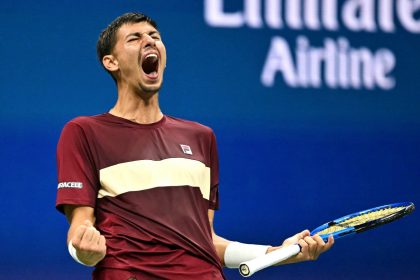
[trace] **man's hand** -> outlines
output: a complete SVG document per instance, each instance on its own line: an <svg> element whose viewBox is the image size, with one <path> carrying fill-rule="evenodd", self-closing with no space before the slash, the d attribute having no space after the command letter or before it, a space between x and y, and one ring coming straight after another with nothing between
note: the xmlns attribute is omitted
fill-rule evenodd
<svg viewBox="0 0 420 280"><path fill-rule="evenodd" d="M297 244L301 245L301 251L296 255L276 265L284 264L300 262L305 261L318 259L319 255L330 249L334 243L334 240L332 236L329 237L327 243L324 242L322 238L319 237L319 235L311 236L309 230L305 230L285 240L281 246L277 247L270 247L267 251L267 253L290 245Z"/></svg>
<svg viewBox="0 0 420 280"><path fill-rule="evenodd" d="M93 225L88 219L85 222L77 227L74 235L71 241L73 246L76 250L77 258L83 263L90 266L96 265L100 261L105 257L106 251L106 242L105 238Z"/></svg>

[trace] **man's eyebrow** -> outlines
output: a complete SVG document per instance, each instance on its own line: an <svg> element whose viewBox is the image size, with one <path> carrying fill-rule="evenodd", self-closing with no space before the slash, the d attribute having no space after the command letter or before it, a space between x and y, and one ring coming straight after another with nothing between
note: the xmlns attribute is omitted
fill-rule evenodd
<svg viewBox="0 0 420 280"><path fill-rule="evenodd" d="M149 35L160 35L160 33L158 31L154 30L153 30L149 32L139 33L141 32L137 32L129 33L128 36L127 34L125 38L127 38L131 36L141 37L143 33L144 34L147 33Z"/></svg>
<svg viewBox="0 0 420 280"><path fill-rule="evenodd" d="M141 37L142 34L139 32L132 32L134 33L129 33L129 34L124 37L127 38L131 36Z"/></svg>
<svg viewBox="0 0 420 280"><path fill-rule="evenodd" d="M160 35L160 32L156 30L152 30L154 31L149 32L149 35Z"/></svg>

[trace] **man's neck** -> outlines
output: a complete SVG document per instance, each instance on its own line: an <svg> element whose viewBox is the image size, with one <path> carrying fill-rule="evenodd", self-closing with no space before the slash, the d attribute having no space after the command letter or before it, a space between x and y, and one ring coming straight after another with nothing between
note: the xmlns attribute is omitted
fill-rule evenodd
<svg viewBox="0 0 420 280"><path fill-rule="evenodd" d="M140 94L124 91L118 90L118 99L116 103L113 108L109 112L110 114L136 122L142 124L148 124L157 122L162 119L163 115L160 109L158 99L158 93Z"/></svg>

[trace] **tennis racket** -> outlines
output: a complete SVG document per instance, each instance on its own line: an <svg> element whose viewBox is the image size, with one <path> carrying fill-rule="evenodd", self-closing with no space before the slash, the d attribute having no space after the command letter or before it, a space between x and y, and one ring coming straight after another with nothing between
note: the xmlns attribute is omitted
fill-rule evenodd
<svg viewBox="0 0 420 280"><path fill-rule="evenodd" d="M319 234L324 241L328 241L328 236L332 235L336 239L369 230L394 221L411 213L415 208L414 204L409 202L404 202L385 205L354 213L331 221L320 226L312 231L311 235ZM278 250L273 251L265 255L249 261L241 263L239 267L240 274L245 277L249 277L256 272L270 266L285 260L299 253L301 248L297 243Z"/></svg>

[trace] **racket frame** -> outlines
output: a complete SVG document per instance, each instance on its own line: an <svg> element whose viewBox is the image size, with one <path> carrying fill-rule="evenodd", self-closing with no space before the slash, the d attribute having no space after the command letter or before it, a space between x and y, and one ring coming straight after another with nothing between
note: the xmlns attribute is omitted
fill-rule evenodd
<svg viewBox="0 0 420 280"><path fill-rule="evenodd" d="M369 221L369 222L354 226L350 226L341 230L331 233L320 235L320 237L327 241L329 235L333 235L335 239L357 233L380 226L381 225L386 224L411 213L415 208L414 204L409 202L403 202L401 203L395 203L377 207L347 215L324 224L315 229L311 233L311 235L315 235L320 231L356 216L365 214L387 208L404 207L404 208L396 212L375 220ZM244 277L249 277L260 270L289 258L299 253L301 248L297 243L271 252L265 255L249 261L240 264L239 269L240 274Z"/></svg>
<svg viewBox="0 0 420 280"><path fill-rule="evenodd" d="M401 203L396 203L384 205L377 207L353 213L334 220L326 223L318 227L311 232L311 235L314 235L321 231L333 226L339 226L339 224L354 217L366 214L380 210L390 208L405 207L399 211L374 220L363 223L359 225L353 226L349 226L333 233L329 233L320 235L320 236L324 241L328 241L328 236L333 235L335 239L372 229L379 226L389 223L393 221L409 214L414 211L415 207L413 203L409 202L399 202Z"/></svg>

